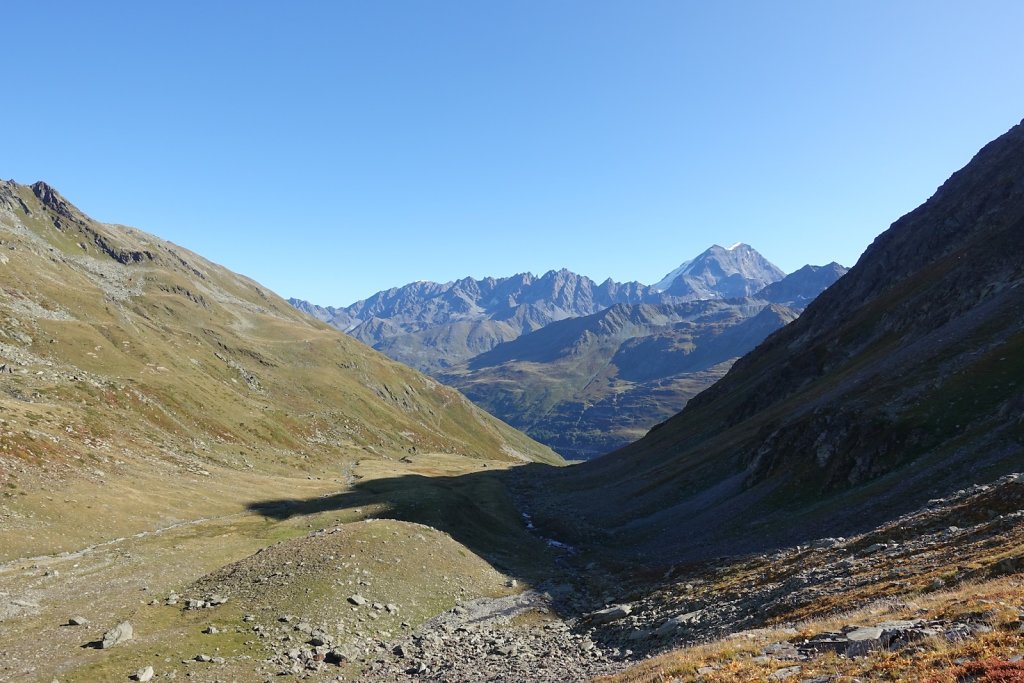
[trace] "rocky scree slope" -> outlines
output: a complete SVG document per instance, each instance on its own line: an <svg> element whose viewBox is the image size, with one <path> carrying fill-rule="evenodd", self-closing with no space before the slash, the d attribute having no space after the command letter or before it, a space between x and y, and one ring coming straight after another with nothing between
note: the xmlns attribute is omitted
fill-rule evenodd
<svg viewBox="0 0 1024 683"><path fill-rule="evenodd" d="M823 681L892 680L943 683L970 680L1016 680L997 677L996 671L1024 673L1020 652L1024 644L1024 584L1021 580L1024 490L1020 474L1010 474L994 482L967 487L853 538L831 537L748 556L667 567L656 589L625 590L617 606L624 615L593 630L589 636L603 647L630 647L638 655L669 649L667 653L631 667L609 679L616 681L702 680L710 682L765 680Z"/></svg>
<svg viewBox="0 0 1024 683"><path fill-rule="evenodd" d="M586 522L594 539L634 552L652 552L654 557L703 556L853 529L892 517L899 511L969 481L1020 468L1024 454L1024 213L1024 126L1017 126L984 148L921 206L896 222L871 245L854 268L813 302L799 319L774 334L734 365L726 377L692 400L683 411L633 445L546 481L547 494L558 500L558 514L544 520L558 527L560 517Z"/></svg>

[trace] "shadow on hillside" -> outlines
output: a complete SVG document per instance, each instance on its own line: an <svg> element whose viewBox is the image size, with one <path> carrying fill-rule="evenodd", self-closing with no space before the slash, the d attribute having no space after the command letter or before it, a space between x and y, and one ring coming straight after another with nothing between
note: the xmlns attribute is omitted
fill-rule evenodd
<svg viewBox="0 0 1024 683"><path fill-rule="evenodd" d="M585 603L583 592L594 587L589 576L586 585L573 585L578 575L572 568L574 549L553 544L528 527L513 498L512 484L527 477L542 476L553 468L547 465L529 464L509 470L490 470L451 476L429 476L413 473L392 477L357 481L349 491L311 499L277 499L250 503L249 509L265 517L277 520L359 508L370 517L398 520L426 525L444 532L500 571L530 585L544 588L571 598L554 606L561 614L573 610L572 604Z"/></svg>

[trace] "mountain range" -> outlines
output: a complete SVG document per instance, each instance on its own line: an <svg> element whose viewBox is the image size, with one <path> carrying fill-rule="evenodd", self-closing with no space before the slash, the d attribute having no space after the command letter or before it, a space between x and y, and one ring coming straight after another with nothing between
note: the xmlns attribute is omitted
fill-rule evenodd
<svg viewBox="0 0 1024 683"><path fill-rule="evenodd" d="M805 680L1009 681L1021 678L1024 526L1024 122L985 147L929 199L879 236L852 269L815 296L841 268L804 268L743 298L617 303L591 314L557 320L462 362L466 373L534 364L575 382L573 364L603 357L616 382L644 383L668 373L699 370L747 347L809 299L806 309L733 363L724 376L638 440L605 456L569 467L549 449L481 411L459 393L291 307L260 284L138 229L93 221L47 184L0 183L0 679L21 681L216 680L524 681Z"/></svg>
<svg viewBox="0 0 1024 683"><path fill-rule="evenodd" d="M749 245L739 243L727 249L716 245L674 270L655 286L607 281L602 284L564 269L536 277L526 273L503 279L463 280L446 284L420 282L389 290L342 309L317 307L291 298L292 305L344 330L393 358L415 366L456 387L479 406L571 459L589 459L618 448L642 436L650 427L682 409L686 401L724 375L732 361L756 346L765 336L795 318L808 302L847 271L841 265L807 266L787 276Z"/></svg>
<svg viewBox="0 0 1024 683"><path fill-rule="evenodd" d="M587 277L564 269L537 276L527 272L504 278L464 279L442 284L420 281L384 291L345 307L322 307L300 299L288 299L292 305L344 331L397 360L429 373L449 368L498 345L556 321L597 313L617 304L663 304L705 299L749 296L784 277L783 273L748 245L739 244L727 249L715 245L664 278L669 282L664 290L635 282L619 283L607 278L601 285Z"/></svg>

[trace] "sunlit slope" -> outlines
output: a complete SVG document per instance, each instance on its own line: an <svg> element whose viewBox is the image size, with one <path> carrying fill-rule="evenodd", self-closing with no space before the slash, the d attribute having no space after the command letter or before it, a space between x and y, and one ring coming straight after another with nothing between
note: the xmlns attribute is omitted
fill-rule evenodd
<svg viewBox="0 0 1024 683"><path fill-rule="evenodd" d="M553 452L475 408L459 394L299 312L255 282L139 230L92 221L44 183L26 186L4 181L0 186L0 484L5 488L0 510L15 525L21 495L72 482L114 480L122 473L152 472L171 484L175 475L198 474L214 466L237 472L318 476L327 472L340 477L344 462L360 457L399 458L410 452L442 452L492 460L561 462Z"/></svg>

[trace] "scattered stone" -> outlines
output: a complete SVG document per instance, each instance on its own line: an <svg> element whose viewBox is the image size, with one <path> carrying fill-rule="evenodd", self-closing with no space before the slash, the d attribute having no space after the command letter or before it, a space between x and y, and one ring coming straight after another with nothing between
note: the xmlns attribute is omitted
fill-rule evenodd
<svg viewBox="0 0 1024 683"><path fill-rule="evenodd" d="M80 616L76 616L69 619L68 624L72 626L84 626L89 624L89 620L84 617Z"/></svg>
<svg viewBox="0 0 1024 683"><path fill-rule="evenodd" d="M783 681L798 675L802 670L802 666L790 666L792 667L787 667L777 670L770 675L769 676L769 680L774 681Z"/></svg>
<svg viewBox="0 0 1024 683"><path fill-rule="evenodd" d="M207 663L211 662L211 657L205 654L199 654L194 657L195 661L203 663Z"/></svg>
<svg viewBox="0 0 1024 683"><path fill-rule="evenodd" d="M140 669L132 676L133 680L144 683L152 680L154 676L154 669L151 665L141 669Z"/></svg>
<svg viewBox="0 0 1024 683"><path fill-rule="evenodd" d="M633 612L631 605L616 605L591 613L589 617L592 624L599 625L607 624L624 618Z"/></svg>
<svg viewBox="0 0 1024 683"><path fill-rule="evenodd" d="M113 628L109 630L103 635L100 647L106 649L133 639L133 626L127 621L123 621Z"/></svg>
<svg viewBox="0 0 1024 683"><path fill-rule="evenodd" d="M213 635L220 633L220 630L216 626L212 625L208 625L203 631L204 634L208 634Z"/></svg>
<svg viewBox="0 0 1024 683"><path fill-rule="evenodd" d="M411 668L406 669L406 673L412 675L423 675L428 673L429 669L424 662L420 661L416 661Z"/></svg>
<svg viewBox="0 0 1024 683"><path fill-rule="evenodd" d="M367 604L367 600L362 596L358 594L353 594L347 598L348 602L356 606L362 606Z"/></svg>

